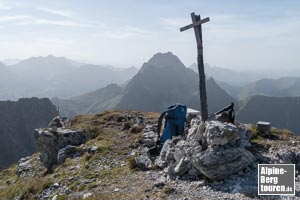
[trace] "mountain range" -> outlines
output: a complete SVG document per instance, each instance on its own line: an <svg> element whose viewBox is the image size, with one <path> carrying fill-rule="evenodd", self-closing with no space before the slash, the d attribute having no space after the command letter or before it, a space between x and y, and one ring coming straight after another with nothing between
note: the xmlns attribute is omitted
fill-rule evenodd
<svg viewBox="0 0 300 200"><path fill-rule="evenodd" d="M238 100L243 100L251 96L261 95L275 97L295 97L300 96L300 77L281 77L283 78L273 79L268 79L264 78L248 84L244 86L233 86L229 84L224 82L218 81L218 84L231 96Z"/></svg>
<svg viewBox="0 0 300 200"><path fill-rule="evenodd" d="M246 85L257 80L262 79L264 75L256 72L243 70L239 71L225 68L221 67L212 66L206 63L205 66L205 72L207 77L212 77L216 79L217 81L229 84L230 85L235 86L237 87ZM198 67L196 63L193 63L189 68L198 73Z"/></svg>
<svg viewBox="0 0 300 200"><path fill-rule="evenodd" d="M0 99L5 100L15 100L19 98L36 96L37 97L47 97L51 98L54 97L67 98L89 92L105 86L108 84L113 83L121 84L132 78L138 70L133 67L127 68L117 68L105 66L85 64L73 61L63 57L57 57L50 55L45 57L34 57L18 62L17 64L6 66L2 63L0 65L0 75L1 81L5 83L0 85Z"/></svg>
<svg viewBox="0 0 300 200"><path fill-rule="evenodd" d="M107 109L134 109L148 111L160 112L162 111L172 104L179 103L186 104L189 108L200 109L198 76L195 72L188 68L180 61L178 57L169 52L155 54L148 62L144 63L138 73L124 86L119 86L115 84L111 84L106 87L93 92L67 99L53 98L52 102L58 106L62 114L71 117L80 114L92 114L100 112ZM212 77L206 82L208 101L208 108L211 113L216 111L226 105L235 100L231 97L220 87L219 87Z"/></svg>
<svg viewBox="0 0 300 200"><path fill-rule="evenodd" d="M61 57L50 56L44 57L34 57L9 66L0 63L0 98L6 98L24 96L46 96L55 97L50 100L58 106L62 115L73 117L79 114L92 114L111 109L134 109L148 111L162 112L170 105L176 103L182 103L191 108L200 109L198 78L198 74L189 68L185 67L178 57L169 52L155 54L149 61L144 63L138 72L135 68L120 69L109 66L103 66L83 64ZM206 65L207 81L206 85L207 90L209 113L213 113L231 102L236 102L237 118L243 122L257 123L255 121L265 120L280 128L287 128L296 133L300 133L300 127L296 121L298 113L298 98L300 94L300 78L294 77L287 77L276 79L263 79L241 86L233 86L225 80L231 80L229 76L233 71ZM284 114L284 108L290 108L289 112L285 114L286 120L279 114L275 114L271 109L280 110ZM266 107L259 107L265 103ZM240 79L247 76L244 74Z"/></svg>
<svg viewBox="0 0 300 200"><path fill-rule="evenodd" d="M18 161L21 158L30 155L36 151L36 147L33 134L35 128L41 128L47 126L53 117L57 116L58 112L55 106L51 103L49 99L43 98L44 99L32 98L23 98L16 101L0 101L0 165L0 169Z"/></svg>
<svg viewBox="0 0 300 200"><path fill-rule="evenodd" d="M52 102L60 108L60 113L65 116L72 117L81 114L93 114L98 113L104 110L115 109L136 110L160 112L164 111L169 105L176 103L182 103L191 108L199 110L200 104L199 95L198 74L189 68L185 67L178 57L169 52L156 54L147 62L145 62L137 74L126 84L121 86L116 84L111 84L103 88L81 95L67 99L53 98ZM296 119L299 118L298 105L298 97L277 97L257 96L258 93L253 93L253 96L239 102L229 95L223 88L227 84L227 88L235 88L228 84L214 79L211 77L206 80L209 113L213 113L227 105L231 102L234 102L236 106L237 119L242 122L251 123L255 123L262 120L269 121L275 126L279 128L287 128L297 134L300 133L300 125ZM286 95L298 94L285 91L288 87L291 92L293 88L297 91L297 79L292 79L286 78L280 80L278 84L270 83L269 90L275 90L279 95L281 89L282 93ZM266 86L263 95L276 95L276 93L269 93ZM240 91L237 88L235 91L238 95ZM286 113L281 116L280 113ZM289 107L288 111L284 110Z"/></svg>
<svg viewBox="0 0 300 200"><path fill-rule="evenodd" d="M286 128L293 132L294 134L299 135L300 133L300 125L299 121L300 113L300 97L271 97L259 95L257 96L253 96L246 99L240 102L239 109L237 113L237 119L244 123L250 123L254 124L258 121L266 121L271 122L272 126L279 128Z"/></svg>

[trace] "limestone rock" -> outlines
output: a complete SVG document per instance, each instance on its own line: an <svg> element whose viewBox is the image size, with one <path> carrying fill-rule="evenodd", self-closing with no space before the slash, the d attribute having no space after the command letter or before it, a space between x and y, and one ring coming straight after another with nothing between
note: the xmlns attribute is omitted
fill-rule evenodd
<svg viewBox="0 0 300 200"><path fill-rule="evenodd" d="M277 160L278 158L278 163L285 164L294 164L296 161L296 154L290 150L283 149L278 153L276 154Z"/></svg>
<svg viewBox="0 0 300 200"><path fill-rule="evenodd" d="M182 157L177 165L175 166L174 171L175 173L179 174L183 174L188 171L188 166L186 162L185 163L185 159L186 158Z"/></svg>
<svg viewBox="0 0 300 200"><path fill-rule="evenodd" d="M81 156L83 152L78 150L78 148L76 146L68 145L67 146L63 148L58 151L57 159L57 163L60 164L64 162L66 158L73 158L71 157Z"/></svg>
<svg viewBox="0 0 300 200"><path fill-rule="evenodd" d="M201 116L197 117L191 120L191 127L188 131L188 135L187 137L188 139L192 139L198 141L202 140L204 131L205 131L205 123L201 121L201 117L199 117Z"/></svg>
<svg viewBox="0 0 300 200"><path fill-rule="evenodd" d="M165 142L160 152L160 154L156 161L156 164L161 168L162 168L166 167L168 163L166 162L166 158L167 152L169 152L170 147L171 149L172 140L169 140L165 141Z"/></svg>
<svg viewBox="0 0 300 200"><path fill-rule="evenodd" d="M217 180L222 179L230 175L238 172L246 167L254 161L254 156L248 151L242 148L234 148L230 149L226 149L222 151L216 151L206 150L195 155L193 155L191 161L193 166L199 170L202 173L209 178L213 180Z"/></svg>
<svg viewBox="0 0 300 200"><path fill-rule="evenodd" d="M61 120L60 116L57 116L53 118L49 124L49 128L53 128L54 127L59 128L63 128L64 127L64 123L62 119Z"/></svg>
<svg viewBox="0 0 300 200"><path fill-rule="evenodd" d="M239 129L234 125L230 123L224 123L217 121L209 121L206 126L206 129L204 135L205 138L207 143L210 145L224 145L228 143L235 143L239 138Z"/></svg>
<svg viewBox="0 0 300 200"><path fill-rule="evenodd" d="M176 136L178 137L174 137L171 139L166 140L160 152L160 154L158 158L156 160L156 164L161 168L162 168L166 167L169 161L173 161L175 158L174 159L175 148L174 148L176 144L181 138L181 136Z"/></svg>
<svg viewBox="0 0 300 200"><path fill-rule="evenodd" d="M96 146L90 146L87 151L89 152L87 153L95 153L97 151L98 147Z"/></svg>
<svg viewBox="0 0 300 200"><path fill-rule="evenodd" d="M152 162L150 158L146 155L142 154L144 155L142 155L135 157L135 160L137 167L144 171L150 170L152 166Z"/></svg>
<svg viewBox="0 0 300 200"><path fill-rule="evenodd" d="M201 112L200 111L189 108L187 108L187 112L186 117L187 123L191 123L191 120L199 116L201 119L201 115L200 117Z"/></svg>
<svg viewBox="0 0 300 200"><path fill-rule="evenodd" d="M152 148L152 147L156 146L157 140L157 135L156 130L157 128L155 126L151 125L146 125L146 126L143 131L142 136L142 143L146 145L148 148Z"/></svg>
<svg viewBox="0 0 300 200"><path fill-rule="evenodd" d="M83 130L74 130L58 128L56 131L52 131L48 129L36 129L34 133L36 143L38 151L42 153L41 154L40 158L42 162L47 169L51 171L53 166L57 164L58 163L57 159L59 150L64 148L69 145L78 146L84 143L90 138L90 134Z"/></svg>
<svg viewBox="0 0 300 200"><path fill-rule="evenodd" d="M26 176L26 175L30 170L32 166L31 165L31 161L32 161L31 157L24 157L26 158L21 158L18 163L18 165L16 171L17 174L22 177Z"/></svg>

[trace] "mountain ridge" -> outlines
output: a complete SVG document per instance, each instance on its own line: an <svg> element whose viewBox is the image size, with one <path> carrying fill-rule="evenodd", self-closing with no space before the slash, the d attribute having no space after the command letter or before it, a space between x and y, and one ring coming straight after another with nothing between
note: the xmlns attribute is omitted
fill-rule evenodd
<svg viewBox="0 0 300 200"><path fill-rule="evenodd" d="M237 114L237 120L241 121L244 123L251 123L255 124L258 121L266 121L271 122L272 126L279 128L285 128L291 130L294 134L299 135L300 133L299 115L300 111L300 97L272 97L260 95L249 97L248 98L240 102L239 107Z"/></svg>
<svg viewBox="0 0 300 200"><path fill-rule="evenodd" d="M41 97L46 97L50 98L54 97L67 98L90 92L107 85L111 83L115 83L122 84L135 75L137 71L137 69L133 67L127 68L121 68L107 67L99 65L84 64L62 57L58 57L51 55L44 57L40 56L38 57L34 57L24 60L17 64L8 67L4 65L11 73L8 75L3 75L6 81L4 82L9 82L8 86L4 88L4 84L0 85L0 99L5 100L16 100L21 97L30 97L34 96Z"/></svg>
<svg viewBox="0 0 300 200"><path fill-rule="evenodd" d="M36 151L34 139L32 134L35 128L47 126L51 119L59 114L55 106L51 103L49 99L45 98L41 99L35 98L23 98L16 101L0 101L0 108L1 112L0 115L0 153L0 168L5 167L15 162L22 157L30 155Z"/></svg>

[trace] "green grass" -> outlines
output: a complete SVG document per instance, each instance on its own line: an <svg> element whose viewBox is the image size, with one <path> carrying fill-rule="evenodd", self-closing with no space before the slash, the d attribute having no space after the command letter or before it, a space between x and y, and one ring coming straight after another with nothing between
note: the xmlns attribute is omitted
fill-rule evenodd
<svg viewBox="0 0 300 200"><path fill-rule="evenodd" d="M57 198L57 200L68 200L68 196L66 195L59 195Z"/></svg>
<svg viewBox="0 0 300 200"><path fill-rule="evenodd" d="M130 170L136 169L137 165L136 166L135 156L130 156L127 160L127 161L129 168L130 169L132 169Z"/></svg>
<svg viewBox="0 0 300 200"><path fill-rule="evenodd" d="M20 196L21 199L36 199L33 197L49 187L53 184L53 178L47 177L49 178L35 179L37 178L20 179L14 183L14 184L9 187L5 189L0 189L0 196L4 199L12 199L17 196Z"/></svg>

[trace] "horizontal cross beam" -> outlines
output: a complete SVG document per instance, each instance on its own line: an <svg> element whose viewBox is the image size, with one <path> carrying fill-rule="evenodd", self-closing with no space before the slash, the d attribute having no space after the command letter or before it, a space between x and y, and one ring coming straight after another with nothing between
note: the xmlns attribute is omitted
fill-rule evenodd
<svg viewBox="0 0 300 200"><path fill-rule="evenodd" d="M180 28L180 32L182 32L189 29L200 25L209 21L210 20L208 16L207 18L205 18L192 24L188 25L184 27Z"/></svg>

